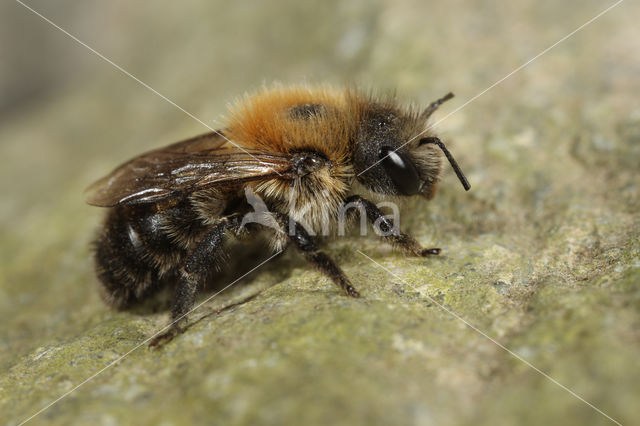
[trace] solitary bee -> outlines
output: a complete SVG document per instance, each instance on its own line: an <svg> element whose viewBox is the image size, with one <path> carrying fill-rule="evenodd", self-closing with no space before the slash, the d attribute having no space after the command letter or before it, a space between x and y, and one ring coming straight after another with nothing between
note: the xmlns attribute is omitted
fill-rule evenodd
<svg viewBox="0 0 640 426"><path fill-rule="evenodd" d="M444 102L453 97L451 93L433 102L423 111L402 107L393 99L382 99L353 90L295 87L266 89L237 103L231 110L225 128L142 154L125 163L87 188L89 204L110 209L94 244L95 265L106 303L122 309L144 299L166 285L176 286L172 306L172 325L167 332L152 341L152 345L175 336L194 303L198 290L211 275L223 249L227 235L238 236L271 227L273 249L277 251L292 243L312 265L325 274L350 297L360 296L336 262L318 248L313 236L336 223L342 206L350 205L365 213L369 221L377 224L385 240L412 256L439 255L439 248L424 248L413 238L394 227L394 223L372 202L353 192L357 184L374 193L392 196L421 195L429 199L434 196L441 171L441 158L438 149L443 152L467 191L470 185L444 144L433 134L424 135L429 117ZM267 207L273 225L265 227L260 220L247 223L246 216L255 213L246 195L250 191Z"/></svg>

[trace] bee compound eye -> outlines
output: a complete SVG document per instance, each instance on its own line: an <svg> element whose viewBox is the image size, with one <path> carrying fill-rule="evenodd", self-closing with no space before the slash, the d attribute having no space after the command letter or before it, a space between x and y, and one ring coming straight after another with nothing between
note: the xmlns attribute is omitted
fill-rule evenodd
<svg viewBox="0 0 640 426"><path fill-rule="evenodd" d="M420 181L419 174L413 162L401 153L397 152L392 149L384 146L380 151L380 159L385 170L393 182L398 192L402 195L414 195L419 193L420 185Z"/></svg>

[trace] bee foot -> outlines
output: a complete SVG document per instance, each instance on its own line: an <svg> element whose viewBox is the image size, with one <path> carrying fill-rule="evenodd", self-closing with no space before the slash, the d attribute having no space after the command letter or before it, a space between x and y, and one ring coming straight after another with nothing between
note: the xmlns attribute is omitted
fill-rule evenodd
<svg viewBox="0 0 640 426"><path fill-rule="evenodd" d="M160 349L169 342L176 336L182 332L182 328L177 326L172 326L169 330L165 332L154 337L149 344L149 349Z"/></svg>
<svg viewBox="0 0 640 426"><path fill-rule="evenodd" d="M345 289L348 295L351 297L355 298L359 298L360 297L360 293L353 287L354 286L348 285Z"/></svg>
<svg viewBox="0 0 640 426"><path fill-rule="evenodd" d="M433 255L439 255L441 251L441 249L439 248L428 248L420 251L419 255L423 257L425 257Z"/></svg>

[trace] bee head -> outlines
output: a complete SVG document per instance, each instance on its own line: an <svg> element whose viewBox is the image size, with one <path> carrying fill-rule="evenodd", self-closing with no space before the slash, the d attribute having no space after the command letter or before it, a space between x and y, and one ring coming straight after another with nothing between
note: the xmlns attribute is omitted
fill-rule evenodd
<svg viewBox="0 0 640 426"><path fill-rule="evenodd" d="M420 114L403 111L390 103L381 103L371 102L366 104L362 111L354 157L355 172L360 183L372 190L381 194L407 196L422 195L429 199L434 196L442 165L441 152L446 157L465 189L469 191L470 185L454 159L440 139L434 136L415 138L425 130L427 120L440 104L453 97L451 93L431 104Z"/></svg>

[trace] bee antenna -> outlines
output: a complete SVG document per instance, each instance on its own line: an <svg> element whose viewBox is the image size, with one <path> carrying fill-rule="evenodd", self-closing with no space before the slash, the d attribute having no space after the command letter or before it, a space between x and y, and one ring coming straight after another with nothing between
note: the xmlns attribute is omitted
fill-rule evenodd
<svg viewBox="0 0 640 426"><path fill-rule="evenodd" d="M426 144L434 144L441 148L441 149L447 158L464 188L467 192L470 188L470 184L462 172L456 161L439 138L435 137L427 137L419 140L419 146Z"/></svg>
<svg viewBox="0 0 640 426"><path fill-rule="evenodd" d="M454 94L450 92L441 98L433 102L422 112L420 116L423 120L427 120L439 107L441 104L453 98Z"/></svg>

